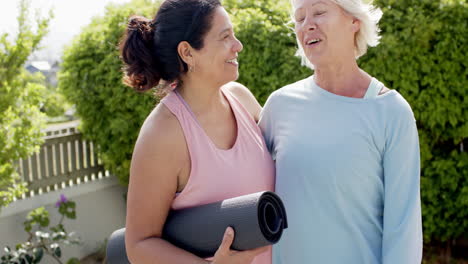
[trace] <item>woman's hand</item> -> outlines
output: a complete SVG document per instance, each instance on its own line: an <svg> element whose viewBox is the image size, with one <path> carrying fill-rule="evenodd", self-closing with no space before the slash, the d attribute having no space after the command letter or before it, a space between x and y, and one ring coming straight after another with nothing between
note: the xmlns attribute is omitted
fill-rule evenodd
<svg viewBox="0 0 468 264"><path fill-rule="evenodd" d="M250 264L256 256L266 251L267 251L267 247L258 248L251 250L239 251L231 250L230 248L234 239L234 230L230 227L228 227L225 232L222 242L215 254L213 260L210 264Z"/></svg>

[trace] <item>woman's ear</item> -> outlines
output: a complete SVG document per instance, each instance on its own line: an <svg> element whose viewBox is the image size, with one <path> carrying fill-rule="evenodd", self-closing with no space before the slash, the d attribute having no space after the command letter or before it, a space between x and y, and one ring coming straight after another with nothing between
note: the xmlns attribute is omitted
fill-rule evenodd
<svg viewBox="0 0 468 264"><path fill-rule="evenodd" d="M361 24L360 20L356 19L358 18L353 18L352 23L352 29L354 33L355 33L359 32L360 28L360 24Z"/></svg>
<svg viewBox="0 0 468 264"><path fill-rule="evenodd" d="M177 50L180 57L187 65L192 65L194 59L192 53L192 48L190 44L186 41L183 41L178 44Z"/></svg>

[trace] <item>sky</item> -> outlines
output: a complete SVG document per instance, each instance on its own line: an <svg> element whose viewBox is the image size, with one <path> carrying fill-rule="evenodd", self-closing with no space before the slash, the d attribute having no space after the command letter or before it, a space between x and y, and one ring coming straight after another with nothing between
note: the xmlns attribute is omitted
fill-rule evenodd
<svg viewBox="0 0 468 264"><path fill-rule="evenodd" d="M30 0L30 21L34 20L35 10L38 10L43 17L48 15L48 11L53 7L54 17L50 24L48 35L43 40L41 44L43 49L35 53L36 58L53 60L60 58L61 53L64 45L69 43L80 31L80 29L90 23L92 17L99 15L103 15L105 11L105 6L110 3L120 4L130 2L130 0ZM17 18L19 11L19 0L0 0L0 33L8 33L11 35L15 35L17 31Z"/></svg>

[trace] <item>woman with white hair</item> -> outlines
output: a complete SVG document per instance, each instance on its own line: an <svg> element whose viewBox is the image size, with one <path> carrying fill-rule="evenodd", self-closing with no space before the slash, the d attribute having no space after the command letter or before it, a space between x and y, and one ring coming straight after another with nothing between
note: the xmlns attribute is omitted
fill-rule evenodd
<svg viewBox="0 0 468 264"><path fill-rule="evenodd" d="M356 59L365 53L368 46L376 46L379 40L377 24L382 12L359 0L292 0L293 16L299 51L307 65L314 69L314 74L308 78L286 86L274 92L269 98L262 112L259 123L276 164L276 191L282 198L287 209L289 226L280 242L273 248L273 264L333 263L362 264L386 263L395 264L420 263L422 255L422 231L419 183L420 171L419 144L416 123L410 106L397 91L388 89L380 82L359 68Z"/></svg>

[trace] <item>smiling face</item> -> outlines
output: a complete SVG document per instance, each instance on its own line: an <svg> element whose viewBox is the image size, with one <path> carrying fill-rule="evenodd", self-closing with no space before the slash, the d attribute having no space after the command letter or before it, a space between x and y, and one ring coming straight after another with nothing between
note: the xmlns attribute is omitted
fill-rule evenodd
<svg viewBox="0 0 468 264"><path fill-rule="evenodd" d="M194 64L194 74L207 80L213 81L221 85L237 79L239 75L237 58L239 53L243 47L240 41L235 36L231 22L227 13L222 7L218 7L214 12L213 18L211 22L212 26L210 31L206 35L204 39L204 45L202 49L198 50L193 50Z"/></svg>
<svg viewBox="0 0 468 264"><path fill-rule="evenodd" d="M315 67L347 59L355 59L355 35L359 30L359 21L347 13L338 5L332 1L328 0L292 0L296 36L307 58Z"/></svg>

